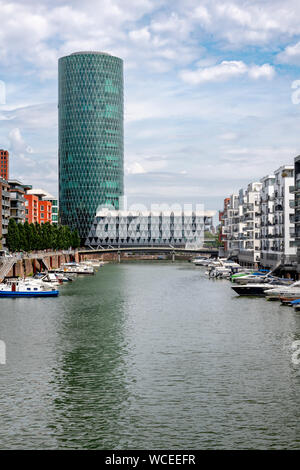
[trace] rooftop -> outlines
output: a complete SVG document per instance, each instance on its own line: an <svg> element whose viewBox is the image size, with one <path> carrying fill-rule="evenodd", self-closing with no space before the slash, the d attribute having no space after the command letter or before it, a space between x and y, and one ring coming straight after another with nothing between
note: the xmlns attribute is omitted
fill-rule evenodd
<svg viewBox="0 0 300 470"><path fill-rule="evenodd" d="M133 211L127 210L115 210L107 208L102 208L96 212L96 217L126 217L131 216L136 217L140 216L144 217L153 216L158 216L162 215L167 217L171 215L178 216L183 216L181 215L190 216L195 215L199 216L212 217L216 215L216 211L212 210L211 211L207 210L185 211L184 210L180 211L165 210L163 211L153 211L149 210L143 211L131 210Z"/></svg>
<svg viewBox="0 0 300 470"><path fill-rule="evenodd" d="M77 51L79 52L74 52L68 55L74 55L93 54L102 55L106 55L110 56L111 54L105 52L97 51Z"/></svg>
<svg viewBox="0 0 300 470"><path fill-rule="evenodd" d="M33 188L27 191L28 196L29 195L34 195L49 199L56 199L51 194L44 190L40 188Z"/></svg>

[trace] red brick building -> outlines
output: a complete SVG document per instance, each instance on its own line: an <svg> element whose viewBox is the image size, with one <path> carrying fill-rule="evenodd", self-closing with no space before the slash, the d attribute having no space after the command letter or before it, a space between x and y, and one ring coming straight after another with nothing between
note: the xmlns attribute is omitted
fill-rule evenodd
<svg viewBox="0 0 300 470"><path fill-rule="evenodd" d="M31 195L27 195L27 194L23 197L25 197L25 219L30 223L34 223L39 222L39 210L38 208L39 204L39 200L37 196Z"/></svg>
<svg viewBox="0 0 300 470"><path fill-rule="evenodd" d="M7 181L9 178L9 152L5 150L1 149L0 150L0 177L1 177Z"/></svg>
<svg viewBox="0 0 300 470"><path fill-rule="evenodd" d="M43 223L50 222L51 225L52 223L52 204L50 201L40 200L39 201L39 223Z"/></svg>
<svg viewBox="0 0 300 470"><path fill-rule="evenodd" d="M43 200L39 196L32 194L27 194L23 197L25 197L25 218L28 223L33 223L38 222L36 223L42 224L48 222L52 223L52 202Z"/></svg>

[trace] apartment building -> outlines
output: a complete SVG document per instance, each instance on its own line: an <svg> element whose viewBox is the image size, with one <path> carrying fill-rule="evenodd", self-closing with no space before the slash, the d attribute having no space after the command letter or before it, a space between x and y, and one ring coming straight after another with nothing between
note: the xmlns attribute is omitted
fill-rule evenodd
<svg viewBox="0 0 300 470"><path fill-rule="evenodd" d="M6 244L6 237L7 233L10 214L10 201L9 186L6 180L0 177L0 202L1 200L0 207L0 244L3 248Z"/></svg>
<svg viewBox="0 0 300 470"><path fill-rule="evenodd" d="M261 244L261 254L260 258L261 264L267 265L274 256L273 254L274 246L274 196L275 174L265 176L265 177L260 180L262 184L261 193L261 197L260 201L261 205L260 236Z"/></svg>
<svg viewBox="0 0 300 470"><path fill-rule="evenodd" d="M260 262L260 219L261 215L260 208L260 202L262 183L258 182L250 183L244 193L242 206L243 210L242 220L244 224L243 229L243 243L239 253L239 260L241 264L250 265L255 265Z"/></svg>
<svg viewBox="0 0 300 470"><path fill-rule="evenodd" d="M227 239L227 248L228 254L233 255L238 254L239 244L239 225L240 221L239 206L239 198L237 194L232 194L229 199L229 203L227 207L226 215L224 220L225 222L225 231Z"/></svg>
<svg viewBox="0 0 300 470"><path fill-rule="evenodd" d="M36 189L33 188L27 191L26 198L28 202L28 215L27 213L29 224L30 222L30 210L33 200L37 207L37 223L44 223L49 222L52 224L58 224L58 200L46 191L40 188Z"/></svg>
<svg viewBox="0 0 300 470"><path fill-rule="evenodd" d="M261 209L262 213L261 222L261 265L265 267L272 268L280 262L285 265L295 262L296 251L295 240L294 189L294 166L284 165L277 169L273 175L267 176L261 180L263 185L261 193Z"/></svg>
<svg viewBox="0 0 300 470"><path fill-rule="evenodd" d="M230 198L228 196L226 199L225 197L223 204L223 208L219 213L220 229L219 238L219 242L224 244L224 250L227 251L227 236L225 226L225 220L227 217L227 209L230 202Z"/></svg>
<svg viewBox="0 0 300 470"><path fill-rule="evenodd" d="M241 189L238 196L233 194L228 199L227 207L222 212L223 229L227 236L225 252L228 255L237 254L241 264L252 265L260 264L261 267L272 268L280 263L286 265L290 271L295 268L295 264L297 252L297 245L300 241L300 154L295 160L295 165L281 165L274 173L264 177L258 182L249 184L246 190ZM298 248L298 266L300 274L300 252Z"/></svg>
<svg viewBox="0 0 300 470"><path fill-rule="evenodd" d="M247 240L247 236L245 232L246 222L245 223L244 210L244 206L246 202L245 190L242 187L239 191L239 197L238 195L239 204L238 202L239 212L239 228L238 232L239 242L239 252L245 250L245 244Z"/></svg>
<svg viewBox="0 0 300 470"><path fill-rule="evenodd" d="M28 223L39 223L39 200L38 196L25 194L24 196L25 200L25 218Z"/></svg>
<svg viewBox="0 0 300 470"><path fill-rule="evenodd" d="M294 203L295 207L295 215L294 219L295 227L295 237L296 251L297 249L296 256L297 268L297 272L300 273L300 155L295 157L294 164L294 193L295 199Z"/></svg>
<svg viewBox="0 0 300 470"><path fill-rule="evenodd" d="M6 150L0 149L0 177L5 180L8 180L9 176L9 152Z"/></svg>
<svg viewBox="0 0 300 470"><path fill-rule="evenodd" d="M9 187L10 199L10 218L12 218L18 223L25 223L25 195L27 190L31 188L31 186L27 186L17 180L8 180Z"/></svg>
<svg viewBox="0 0 300 470"><path fill-rule="evenodd" d="M296 257L295 230L295 207L294 184L294 166L284 165L274 172L275 176L274 195L275 198L274 203L274 251L277 255L277 259L282 261L285 265L295 261Z"/></svg>

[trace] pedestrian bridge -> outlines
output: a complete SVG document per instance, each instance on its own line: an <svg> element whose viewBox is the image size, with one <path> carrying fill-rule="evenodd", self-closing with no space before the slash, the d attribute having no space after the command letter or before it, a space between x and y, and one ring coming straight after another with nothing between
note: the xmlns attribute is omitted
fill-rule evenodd
<svg viewBox="0 0 300 470"><path fill-rule="evenodd" d="M93 248L79 249L78 252L81 255L89 254L93 253L94 254L117 253L117 254L134 252L135 253L161 253L174 254L178 253L185 254L183 253L198 255L205 255L218 256L218 248L205 247L201 247L196 249L192 248L179 247L167 246L138 246L118 247L110 246L106 247L102 247Z"/></svg>

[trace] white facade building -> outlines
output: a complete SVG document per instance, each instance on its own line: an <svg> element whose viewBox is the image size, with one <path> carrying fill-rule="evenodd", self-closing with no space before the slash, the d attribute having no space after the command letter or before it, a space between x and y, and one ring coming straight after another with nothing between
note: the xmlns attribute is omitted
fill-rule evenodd
<svg viewBox="0 0 300 470"><path fill-rule="evenodd" d="M234 194L230 196L230 201L223 217L223 230L227 237L227 255L237 255L241 264L255 265L259 263L262 267L272 268L280 263L291 266L296 260L296 245L295 236L294 167L290 165L284 165L277 169L274 173L266 176L258 182L249 184L246 190L241 189L238 196Z"/></svg>
<svg viewBox="0 0 300 470"><path fill-rule="evenodd" d="M192 248L198 248L203 246L204 242L204 230L212 225L212 219L216 211L203 211L191 212L177 211L179 212L167 211L158 212L152 211L126 211L105 209L101 208L97 213L85 244L92 247L105 246L115 246L125 247L136 246L168 246Z"/></svg>
<svg viewBox="0 0 300 470"><path fill-rule="evenodd" d="M232 255L236 253L239 248L239 225L240 221L239 208L239 198L237 194L232 194L230 197L230 201L228 205L224 221L225 221L225 228L224 232L227 238L227 246L228 254Z"/></svg>
<svg viewBox="0 0 300 470"><path fill-rule="evenodd" d="M265 263L269 256L272 252L274 248L274 193L275 175L268 175L261 179L262 186L261 191L261 214L260 229L261 251L261 263Z"/></svg>
<svg viewBox="0 0 300 470"><path fill-rule="evenodd" d="M274 238L274 250L279 258L283 258L283 262L287 264L289 262L294 260L296 255L295 236L295 230L294 215L295 211L294 194L294 166L281 166L275 173L275 190L274 194L275 198L274 209L274 221L275 225Z"/></svg>
<svg viewBox="0 0 300 470"><path fill-rule="evenodd" d="M253 183L250 183L245 191L243 199L243 220L244 224L243 230L244 234L243 241L243 246L240 251L239 256L240 263L254 265L260 261L260 218L261 214L260 209L260 194L262 186L262 183L258 182Z"/></svg>

